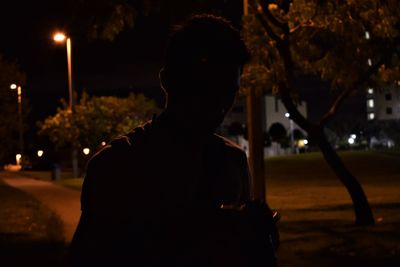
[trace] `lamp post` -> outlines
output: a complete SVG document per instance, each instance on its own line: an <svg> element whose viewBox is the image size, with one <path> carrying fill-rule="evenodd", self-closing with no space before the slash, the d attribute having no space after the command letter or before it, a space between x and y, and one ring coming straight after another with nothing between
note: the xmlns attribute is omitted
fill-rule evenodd
<svg viewBox="0 0 400 267"><path fill-rule="evenodd" d="M11 84L10 87L11 90L17 90L18 111L18 118L19 136L19 140L20 158L19 163L21 163L21 159L23 158L24 154L24 147L23 132L22 113L22 89L20 85L15 84ZM17 163L17 165L21 165L19 164Z"/></svg>
<svg viewBox="0 0 400 267"><path fill-rule="evenodd" d="M262 125L262 97L256 94L254 88L249 88L248 94L246 97L246 105L247 119L248 131L249 153L249 167L251 175L251 184L252 198L264 202L266 195L266 189L264 175L264 145ZM243 0L243 15L248 17L248 0Z"/></svg>
<svg viewBox="0 0 400 267"><path fill-rule="evenodd" d="M290 139L291 153L296 153L297 155L297 150L295 150L295 145L294 134L294 130L293 121L290 117L290 113L286 112L288 113L285 113L285 117L289 119L289 123Z"/></svg>
<svg viewBox="0 0 400 267"><path fill-rule="evenodd" d="M55 34L54 33L53 40L56 42L61 43L66 42L67 57L68 71L68 81L69 103L69 109L72 115L71 115L73 120L74 103L73 96L72 63L72 49L71 38L65 35L64 33L59 32ZM73 141L72 148L72 163L73 177L78 177L78 167L77 150L75 146L75 143Z"/></svg>

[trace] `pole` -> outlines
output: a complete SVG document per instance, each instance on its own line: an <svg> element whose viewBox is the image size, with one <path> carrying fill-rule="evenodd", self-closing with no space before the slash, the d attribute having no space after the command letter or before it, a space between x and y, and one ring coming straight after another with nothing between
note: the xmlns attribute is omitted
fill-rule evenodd
<svg viewBox="0 0 400 267"><path fill-rule="evenodd" d="M67 56L68 70L68 81L69 99L69 107L72 112L73 108L73 94L72 75L72 54L71 39L68 37L66 41Z"/></svg>
<svg viewBox="0 0 400 267"><path fill-rule="evenodd" d="M252 199L257 200L265 201L266 190L265 186L264 167L264 146L262 130L261 102L261 98L256 96L255 92L250 87L249 93L247 97L247 118L248 130L249 152L249 167L251 175Z"/></svg>
<svg viewBox="0 0 400 267"><path fill-rule="evenodd" d="M262 125L262 112L261 97L256 95L254 88L249 88L248 94L246 98L247 114L248 135L249 147L249 167L251 175L251 191L253 200L259 200L265 203L266 189L265 185L264 168L264 147ZM243 0L243 12L244 16L248 16L248 0Z"/></svg>
<svg viewBox="0 0 400 267"><path fill-rule="evenodd" d="M74 101L73 90L72 69L72 48L71 39L69 36L66 41L67 56L68 70L68 81L69 103L69 107L71 114L71 118L73 121L74 117ZM79 176L78 165L77 153L77 149L75 143L75 141L73 141L72 146L72 152L71 156L72 160L72 169L73 177L76 178Z"/></svg>
<svg viewBox="0 0 400 267"><path fill-rule="evenodd" d="M19 142L21 157L23 161L24 155L24 148L23 131L22 112L22 90L21 86L18 86L17 88L18 100L18 115L19 133Z"/></svg>
<svg viewBox="0 0 400 267"><path fill-rule="evenodd" d="M289 116L289 124L290 128L289 126L290 132L291 150L292 154L297 154L295 150L294 133L293 121Z"/></svg>

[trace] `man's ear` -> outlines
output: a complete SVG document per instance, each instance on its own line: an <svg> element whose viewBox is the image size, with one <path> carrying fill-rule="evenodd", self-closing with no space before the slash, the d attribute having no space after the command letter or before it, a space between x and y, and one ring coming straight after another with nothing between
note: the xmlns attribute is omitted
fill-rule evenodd
<svg viewBox="0 0 400 267"><path fill-rule="evenodd" d="M162 87L167 93L169 88L170 90L170 80L168 76L167 71L165 67L162 67L160 71L159 72L159 78L161 87Z"/></svg>

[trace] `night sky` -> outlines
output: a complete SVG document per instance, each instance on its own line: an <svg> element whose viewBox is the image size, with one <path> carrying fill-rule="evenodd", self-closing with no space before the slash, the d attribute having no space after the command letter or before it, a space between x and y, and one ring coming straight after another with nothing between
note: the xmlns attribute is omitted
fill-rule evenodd
<svg viewBox="0 0 400 267"><path fill-rule="evenodd" d="M170 25L162 10L158 13L138 16L133 29L123 31L113 42L103 41L89 41L84 34L76 33L72 35L74 87L79 93L84 89L91 94L104 95L126 95L130 92L142 92L155 99L162 105L163 100L158 80L158 72L162 64L162 59ZM65 28L68 23L69 10L60 5L63 1L22 1L18 0L9 5L2 4L0 11L0 27L1 32L0 53L10 60L17 60L21 68L27 75L27 83L23 89L25 94L29 98L32 110L30 121L32 128L37 120L41 120L54 113L61 97L68 98L67 81L67 69L66 50L64 45L54 43L51 36L56 30ZM327 85L303 78L298 81L298 85L301 89L301 96L308 102L309 110L309 116L313 119L318 118L331 100L327 95ZM235 0L228 1L222 0L215 2L220 11L236 24L240 23L241 9L241 1ZM340 114L362 114L365 105L361 97L353 97L348 100L342 110ZM184 10L176 15L177 19L186 15Z"/></svg>

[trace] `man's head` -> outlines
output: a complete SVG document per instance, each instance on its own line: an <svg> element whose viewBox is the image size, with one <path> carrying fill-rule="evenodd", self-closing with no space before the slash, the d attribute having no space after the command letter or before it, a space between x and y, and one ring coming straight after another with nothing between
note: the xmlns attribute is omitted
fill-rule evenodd
<svg viewBox="0 0 400 267"><path fill-rule="evenodd" d="M197 15L192 17L184 24L177 29L171 37L166 52L165 65L160 74L161 83L168 96L167 109L173 109L181 122L200 131L213 131L221 122L233 103L236 93L239 88L239 80L242 68L248 59L248 53L238 31L234 29L230 23L223 18L210 15Z"/></svg>

